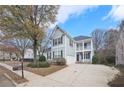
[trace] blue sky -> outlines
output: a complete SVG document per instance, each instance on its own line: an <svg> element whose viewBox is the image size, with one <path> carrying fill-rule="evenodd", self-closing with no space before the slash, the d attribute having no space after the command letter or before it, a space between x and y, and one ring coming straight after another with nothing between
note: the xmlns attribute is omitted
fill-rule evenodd
<svg viewBox="0 0 124 93"><path fill-rule="evenodd" d="M101 6L61 6L59 12L57 19L58 22L57 23L62 29L69 33L72 37L80 35L90 36L92 31L98 28L105 30L103 29L115 28L119 25L120 21L124 18L124 12L123 14L121 10L123 10L124 8L124 6L110 6L112 5L106 6L108 5L104 6L103 5Z"/></svg>

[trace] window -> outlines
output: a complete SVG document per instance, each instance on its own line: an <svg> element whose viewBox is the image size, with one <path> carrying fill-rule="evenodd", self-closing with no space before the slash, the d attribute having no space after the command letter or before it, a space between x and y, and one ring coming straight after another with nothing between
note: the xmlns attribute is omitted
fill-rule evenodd
<svg viewBox="0 0 124 93"><path fill-rule="evenodd" d="M87 43L84 43L85 48L87 45Z"/></svg>
<svg viewBox="0 0 124 93"><path fill-rule="evenodd" d="M77 44L77 48L79 48L79 44Z"/></svg>
<svg viewBox="0 0 124 93"><path fill-rule="evenodd" d="M84 48L87 48L87 43L84 43Z"/></svg>
<svg viewBox="0 0 124 93"><path fill-rule="evenodd" d="M54 45L54 38L53 40L53 47Z"/></svg>
<svg viewBox="0 0 124 93"><path fill-rule="evenodd" d="M54 57L54 51L53 53L53 59Z"/></svg>
<svg viewBox="0 0 124 93"><path fill-rule="evenodd" d="M83 53L81 53L81 59L83 59Z"/></svg>
<svg viewBox="0 0 124 93"><path fill-rule="evenodd" d="M82 44L83 43L78 43L77 46L77 50L82 50L83 49Z"/></svg>
<svg viewBox="0 0 124 93"><path fill-rule="evenodd" d="M51 52L47 52L47 59L51 59Z"/></svg>
<svg viewBox="0 0 124 93"><path fill-rule="evenodd" d="M69 43L71 47L72 46L73 48L73 41L70 39Z"/></svg>
<svg viewBox="0 0 124 93"><path fill-rule="evenodd" d="M84 59L90 59L90 54L92 53L88 52L85 52L84 55Z"/></svg>
<svg viewBox="0 0 124 93"><path fill-rule="evenodd" d="M61 36L61 44L63 44L63 36Z"/></svg>
<svg viewBox="0 0 124 93"><path fill-rule="evenodd" d="M56 43L53 45L57 45L57 39L56 38L54 42Z"/></svg>
<svg viewBox="0 0 124 93"><path fill-rule="evenodd" d="M50 60L51 58L51 51L50 53Z"/></svg>
<svg viewBox="0 0 124 93"><path fill-rule="evenodd" d="M63 58L63 51L61 49L61 58Z"/></svg>
<svg viewBox="0 0 124 93"><path fill-rule="evenodd" d="M58 38L58 44L61 44L61 38Z"/></svg>

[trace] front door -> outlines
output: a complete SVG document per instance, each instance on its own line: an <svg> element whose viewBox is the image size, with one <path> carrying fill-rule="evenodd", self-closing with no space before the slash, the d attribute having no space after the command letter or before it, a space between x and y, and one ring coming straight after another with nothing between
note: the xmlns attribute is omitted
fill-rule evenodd
<svg viewBox="0 0 124 93"><path fill-rule="evenodd" d="M77 61L79 61L79 54L77 54Z"/></svg>

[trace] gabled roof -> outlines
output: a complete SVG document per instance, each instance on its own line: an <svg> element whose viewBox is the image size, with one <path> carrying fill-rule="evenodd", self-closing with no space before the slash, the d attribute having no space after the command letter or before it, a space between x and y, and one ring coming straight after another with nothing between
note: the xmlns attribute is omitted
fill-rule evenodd
<svg viewBox="0 0 124 93"><path fill-rule="evenodd" d="M92 37L86 36L78 36L73 38L75 39L73 40L78 41L91 38Z"/></svg>
<svg viewBox="0 0 124 93"><path fill-rule="evenodd" d="M56 29L59 29L62 33L66 35L71 39L75 41L78 41L91 38L92 37L86 36L78 36L73 38L66 32L57 25L56 26L53 31L51 35L51 39L54 33L55 33Z"/></svg>
<svg viewBox="0 0 124 93"><path fill-rule="evenodd" d="M73 40L73 38L66 32L57 25L56 26L53 31L51 35L51 39L57 29L59 29L63 34L68 35L66 36Z"/></svg>

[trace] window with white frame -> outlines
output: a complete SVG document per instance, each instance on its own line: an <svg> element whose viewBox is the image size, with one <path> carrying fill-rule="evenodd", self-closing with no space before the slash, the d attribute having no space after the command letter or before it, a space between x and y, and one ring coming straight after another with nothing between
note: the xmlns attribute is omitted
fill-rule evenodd
<svg viewBox="0 0 124 93"><path fill-rule="evenodd" d="M63 36L62 36L59 38L53 39L53 46L55 46L63 43Z"/></svg>
<svg viewBox="0 0 124 93"><path fill-rule="evenodd" d="M73 47L73 42L70 38L69 45Z"/></svg>
<svg viewBox="0 0 124 93"><path fill-rule="evenodd" d="M84 59L90 59L91 55L91 52L84 52Z"/></svg>

